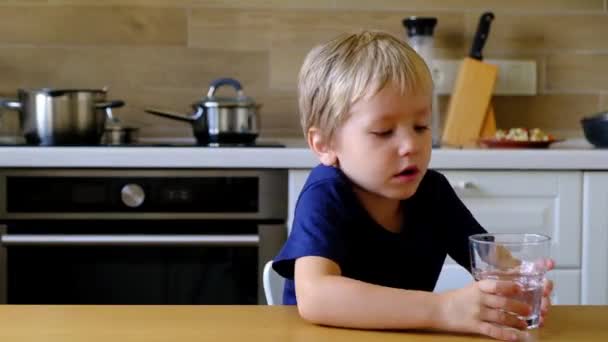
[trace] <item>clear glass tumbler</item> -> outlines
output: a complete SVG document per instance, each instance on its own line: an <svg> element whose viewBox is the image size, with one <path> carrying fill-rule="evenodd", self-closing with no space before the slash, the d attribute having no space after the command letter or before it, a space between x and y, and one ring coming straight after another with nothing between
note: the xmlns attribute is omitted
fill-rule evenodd
<svg viewBox="0 0 608 342"><path fill-rule="evenodd" d="M543 293L543 286L547 271L546 261L550 256L550 237L539 234L506 234L477 234L469 237L471 256L471 266L474 278L478 280L488 279L513 281L520 285L523 291L514 298L529 304L532 308L532 313L526 317L518 317L528 322L528 329L538 328L540 321L541 300Z"/></svg>

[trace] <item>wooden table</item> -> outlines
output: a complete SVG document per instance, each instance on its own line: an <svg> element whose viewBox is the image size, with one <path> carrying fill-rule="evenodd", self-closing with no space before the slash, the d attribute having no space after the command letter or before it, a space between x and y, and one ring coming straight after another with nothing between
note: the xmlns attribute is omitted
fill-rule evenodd
<svg viewBox="0 0 608 342"><path fill-rule="evenodd" d="M294 307L272 306L24 306L0 305L0 342L18 341L29 342L77 341L81 342L156 341L195 342L208 341L228 342L261 341L304 342L331 341L397 341L401 342L416 341L460 341L485 340L481 337L461 336L435 333L407 332L364 331L323 327L310 324L300 319ZM534 332L532 340L547 341L608 341L608 306L555 306L551 311L546 326Z"/></svg>

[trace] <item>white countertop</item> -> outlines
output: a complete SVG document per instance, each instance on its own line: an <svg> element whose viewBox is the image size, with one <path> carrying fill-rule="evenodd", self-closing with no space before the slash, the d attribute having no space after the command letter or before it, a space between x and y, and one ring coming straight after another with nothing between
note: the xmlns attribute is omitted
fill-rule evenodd
<svg viewBox="0 0 608 342"><path fill-rule="evenodd" d="M12 147L4 146L0 147L0 168L191 168L311 168L318 164L318 160L308 148L304 147L303 142L297 140L288 142L283 141L287 148L212 148L190 147L36 147L18 146ZM608 170L608 149L594 149L579 141L542 150L522 149L505 150L491 149L433 149L430 168L443 169L516 169L539 170Z"/></svg>

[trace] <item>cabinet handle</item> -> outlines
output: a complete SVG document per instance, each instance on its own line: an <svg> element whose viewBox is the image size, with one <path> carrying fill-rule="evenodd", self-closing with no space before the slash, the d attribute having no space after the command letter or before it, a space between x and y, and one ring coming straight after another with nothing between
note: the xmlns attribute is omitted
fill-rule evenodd
<svg viewBox="0 0 608 342"><path fill-rule="evenodd" d="M455 182L452 182L450 183L454 189L460 190L464 190L471 189L475 187L474 183L470 181L459 181Z"/></svg>

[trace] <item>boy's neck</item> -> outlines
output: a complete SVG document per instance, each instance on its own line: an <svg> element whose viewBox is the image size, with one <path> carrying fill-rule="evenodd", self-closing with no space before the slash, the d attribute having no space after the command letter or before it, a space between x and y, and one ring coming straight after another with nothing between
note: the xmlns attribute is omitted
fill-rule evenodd
<svg viewBox="0 0 608 342"><path fill-rule="evenodd" d="M400 200L386 198L369 192L359 188L356 186L354 190L357 197L363 206L372 218L376 222L388 231L396 233L401 231L403 219L403 212Z"/></svg>

